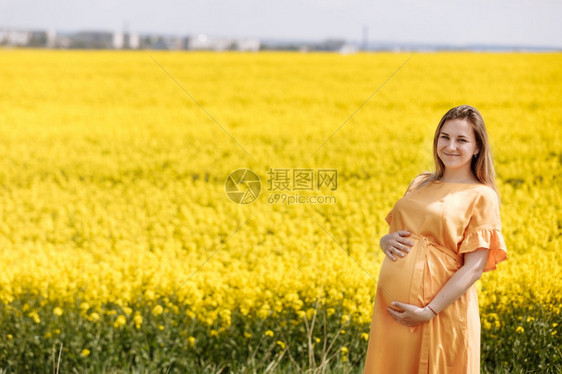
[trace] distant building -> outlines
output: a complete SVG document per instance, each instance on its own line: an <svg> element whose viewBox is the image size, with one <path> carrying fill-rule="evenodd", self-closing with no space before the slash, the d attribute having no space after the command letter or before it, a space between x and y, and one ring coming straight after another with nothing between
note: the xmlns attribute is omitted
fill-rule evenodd
<svg viewBox="0 0 562 374"><path fill-rule="evenodd" d="M46 32L47 36L47 40L46 47L48 48L52 48L56 47L57 41L57 34L55 30L54 29L50 29Z"/></svg>
<svg viewBox="0 0 562 374"><path fill-rule="evenodd" d="M328 39L322 42L316 43L315 43L312 48L313 50L320 51L339 51L344 47L346 43L345 40L339 39Z"/></svg>
<svg viewBox="0 0 562 374"><path fill-rule="evenodd" d="M359 50L360 49L356 46L351 44L345 44L339 49L339 53L342 54L353 54L358 52Z"/></svg>
<svg viewBox="0 0 562 374"><path fill-rule="evenodd" d="M27 46L34 47L46 47L47 43L47 32L45 31L31 31L31 33Z"/></svg>
<svg viewBox="0 0 562 374"><path fill-rule="evenodd" d="M72 41L71 36L67 35L57 34L56 35L54 42L54 47L57 48L64 48L62 49L70 48Z"/></svg>
<svg viewBox="0 0 562 374"><path fill-rule="evenodd" d="M260 47L260 41L257 39L249 39L251 38L240 39L210 36L205 34L198 34L200 35L185 37L183 45L183 49L192 50L200 50L223 51L229 50L248 51L259 51Z"/></svg>
<svg viewBox="0 0 562 374"><path fill-rule="evenodd" d="M118 49L122 49L124 46L124 34L121 32L114 32L113 35L112 44L113 48Z"/></svg>
<svg viewBox="0 0 562 374"><path fill-rule="evenodd" d="M284 42L278 42L274 44L265 43L264 49L283 50L292 50L299 51L304 53L309 52L329 52L352 53L356 53L356 47L345 42L345 40L339 39L327 39L327 40L315 42L300 41Z"/></svg>
<svg viewBox="0 0 562 374"><path fill-rule="evenodd" d="M16 46L39 47L44 47L51 48L56 47L57 35L54 30L18 30L5 28L0 30L0 45Z"/></svg>
<svg viewBox="0 0 562 374"><path fill-rule="evenodd" d="M129 48L134 49L138 49L140 46L140 38L138 34L136 33L130 33L129 36Z"/></svg>
<svg viewBox="0 0 562 374"><path fill-rule="evenodd" d="M238 39L240 40L236 40L236 50L243 51L259 51L260 49L261 44L259 39Z"/></svg>
<svg viewBox="0 0 562 374"><path fill-rule="evenodd" d="M168 44L162 39L158 40L152 44L152 49L161 50L166 50L170 49Z"/></svg>
<svg viewBox="0 0 562 374"><path fill-rule="evenodd" d="M140 48L154 49L161 50L179 50L183 49L183 42L182 38L174 36L158 36L150 35L142 38L139 42Z"/></svg>
<svg viewBox="0 0 562 374"><path fill-rule="evenodd" d="M110 49L114 48L114 33L109 32L97 31L82 31L76 33L71 36L70 48L97 49Z"/></svg>
<svg viewBox="0 0 562 374"><path fill-rule="evenodd" d="M118 31L113 34L113 38L112 45L114 49L138 49L140 45L140 39L138 34L134 33L124 32Z"/></svg>
<svg viewBox="0 0 562 374"><path fill-rule="evenodd" d="M262 46L259 39L251 38L233 38L209 36L205 34L185 37L156 35L152 34L141 36L139 34L126 31L109 32L101 31L83 31L72 33L58 33L53 30L41 31L5 29L0 29L0 45L31 47L64 48L77 49L132 49L187 50L234 51L259 51Z"/></svg>
<svg viewBox="0 0 562 374"><path fill-rule="evenodd" d="M191 36L186 38L185 49L192 50L208 50L221 51L230 49L233 44L232 40L228 38L215 37L209 36L205 34L200 34L196 36Z"/></svg>
<svg viewBox="0 0 562 374"><path fill-rule="evenodd" d="M32 38L32 31L24 30L20 30L6 29L0 29L0 44L4 45L15 46L27 46L30 42Z"/></svg>

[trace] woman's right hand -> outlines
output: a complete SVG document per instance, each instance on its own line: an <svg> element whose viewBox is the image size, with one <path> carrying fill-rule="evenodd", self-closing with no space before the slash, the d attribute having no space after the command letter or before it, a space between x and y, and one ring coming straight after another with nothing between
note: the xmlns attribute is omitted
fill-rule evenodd
<svg viewBox="0 0 562 374"><path fill-rule="evenodd" d="M403 257L410 252L410 248L415 244L410 240L406 239L405 237L410 235L410 232L405 230L401 230L383 236L380 241L380 245L382 250L392 261L396 261L396 258L392 255L397 255Z"/></svg>

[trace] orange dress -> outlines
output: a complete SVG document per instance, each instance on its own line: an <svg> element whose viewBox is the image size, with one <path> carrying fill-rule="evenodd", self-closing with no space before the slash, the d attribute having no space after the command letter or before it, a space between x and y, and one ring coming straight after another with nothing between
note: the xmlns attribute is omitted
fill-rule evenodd
<svg viewBox="0 0 562 374"><path fill-rule="evenodd" d="M386 308L394 300L423 307L429 303L447 281L463 264L463 254L481 248L490 248L484 272L496 269L496 264L507 259L507 251L502 233L498 199L494 189L482 184L464 184L433 181L417 190L408 189L404 197L400 198L385 219L390 224L389 233L405 229L412 234L406 238L415 243L410 252L394 261L385 256L379 275L364 371L365 374L408 373L480 373L480 320L477 293L474 284L459 298L430 320L414 327L405 326L394 320Z"/></svg>

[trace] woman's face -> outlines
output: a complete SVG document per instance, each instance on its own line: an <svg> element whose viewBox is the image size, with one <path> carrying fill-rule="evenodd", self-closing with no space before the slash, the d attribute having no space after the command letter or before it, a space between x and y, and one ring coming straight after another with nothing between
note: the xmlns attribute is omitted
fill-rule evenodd
<svg viewBox="0 0 562 374"><path fill-rule="evenodd" d="M447 169L455 169L470 168L471 161L474 154L478 152L476 145L476 141L472 125L465 119L453 119L445 122L438 136L437 152L439 157Z"/></svg>

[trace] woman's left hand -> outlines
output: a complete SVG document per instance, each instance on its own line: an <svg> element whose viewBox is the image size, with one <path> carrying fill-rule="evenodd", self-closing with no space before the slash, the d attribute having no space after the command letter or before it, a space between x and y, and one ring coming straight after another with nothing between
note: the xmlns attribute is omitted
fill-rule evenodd
<svg viewBox="0 0 562 374"><path fill-rule="evenodd" d="M409 326L414 326L428 321L436 315L432 311L427 308L421 308L417 306L396 301L392 303L393 306L401 308L403 312L396 311L387 306L387 309L393 318L398 322L404 325Z"/></svg>

